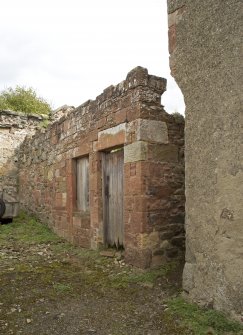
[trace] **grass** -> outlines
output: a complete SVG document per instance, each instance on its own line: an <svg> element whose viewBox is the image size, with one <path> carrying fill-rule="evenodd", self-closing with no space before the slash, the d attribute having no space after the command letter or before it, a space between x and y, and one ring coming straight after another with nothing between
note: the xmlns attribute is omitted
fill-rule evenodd
<svg viewBox="0 0 243 335"><path fill-rule="evenodd" d="M195 335L206 335L204 334L221 335L237 334L239 335L243 334L243 327L237 322L228 319L223 313L210 309L205 309L201 308L194 304L187 303L180 297L176 298L168 301L168 313L173 317L179 317L182 322L182 324L189 328L193 331Z"/></svg>
<svg viewBox="0 0 243 335"><path fill-rule="evenodd" d="M19 217L15 218L13 223L5 225L0 226L0 246L7 245L9 241L22 241L20 242L26 244L30 245L41 244L56 243L64 241L57 236L45 225L38 222L35 218L27 216L24 212L21 212Z"/></svg>
<svg viewBox="0 0 243 335"><path fill-rule="evenodd" d="M119 288L123 288L126 287L131 284L155 284L156 280L161 277L166 277L175 266L174 262L171 264L166 264L155 269L152 269L144 271L130 268L130 271L125 270L122 272L117 273L119 274L114 274L111 279L111 286Z"/></svg>
<svg viewBox="0 0 243 335"><path fill-rule="evenodd" d="M56 283L54 285L53 283L53 288L54 288L56 292L64 293L72 291L72 286L70 284Z"/></svg>
<svg viewBox="0 0 243 335"><path fill-rule="evenodd" d="M42 128L47 128L50 123L50 120L46 119L45 119L39 123L39 127Z"/></svg>

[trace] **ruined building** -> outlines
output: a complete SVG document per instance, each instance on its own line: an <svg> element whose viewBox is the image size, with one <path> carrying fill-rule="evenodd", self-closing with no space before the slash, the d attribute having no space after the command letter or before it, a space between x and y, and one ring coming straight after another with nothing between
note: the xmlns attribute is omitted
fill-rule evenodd
<svg viewBox="0 0 243 335"><path fill-rule="evenodd" d="M0 188L13 195L18 188L20 207L33 213L53 228L56 233L81 246L94 249L106 246L124 247L126 262L145 268L183 255L184 227L184 122L166 113L160 103L161 94L165 91L166 80L149 75L146 69L138 67L128 74L126 80L115 86L108 87L95 101L90 101L67 113L59 120L29 137L15 150L16 145L10 146L14 156L6 154L10 142L2 150L0 165ZM184 94L186 106L185 143L186 205L186 261L183 277L183 288L186 296L192 301L227 312L235 317L243 314L243 235L242 114L240 102L241 68L239 53L241 13L241 1L237 0L168 0L170 65L172 73ZM8 126L0 127L0 139L12 138L13 131L17 136L20 127L13 126L11 119ZM2 111L0 122L9 115Z"/></svg>
<svg viewBox="0 0 243 335"><path fill-rule="evenodd" d="M160 103L161 97L166 88L166 80L148 74L146 69L139 67L130 72L125 80L116 86L110 86L94 101L89 101L65 115L59 120L49 125L47 129L38 129L34 136L26 138L18 149L18 182L20 207L34 214L42 221L48 224L57 234L82 247L95 249L110 246L125 249L125 259L128 263L145 268L161 264L165 261L183 256L184 238L184 121L166 113Z"/></svg>

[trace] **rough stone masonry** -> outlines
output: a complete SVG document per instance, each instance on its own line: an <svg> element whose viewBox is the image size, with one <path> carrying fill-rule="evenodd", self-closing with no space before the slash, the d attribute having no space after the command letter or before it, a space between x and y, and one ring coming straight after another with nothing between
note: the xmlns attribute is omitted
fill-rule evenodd
<svg viewBox="0 0 243 335"><path fill-rule="evenodd" d="M104 246L104 199L102 191L102 154L117 148L124 148L124 192L123 196L124 240L125 257L127 262L143 268L154 266L183 255L184 239L184 133L184 121L166 113L160 103L161 95L166 90L166 80L148 74L146 69L138 67L128 73L126 80L115 86L110 86L93 101L88 101L44 130L40 130L31 138L26 138L19 151L19 190L21 207L33 213L52 227L57 234L80 246L95 249ZM86 162L89 166L88 179L89 199L84 210L77 208L77 188L75 176L75 167L79 158L86 157Z"/></svg>
<svg viewBox="0 0 243 335"><path fill-rule="evenodd" d="M18 204L18 159L17 150L20 145L23 141L27 134L29 136L33 135L40 124L43 120L43 117L38 115L27 115L19 112L7 111L0 111L0 197L5 201Z"/></svg>
<svg viewBox="0 0 243 335"><path fill-rule="evenodd" d="M168 0L169 24L170 62L172 72L184 94L186 107L185 146L186 198L186 262L183 279L183 286L188 297L195 301L224 311L233 315L243 315L243 163L242 132L243 118L241 98L242 94L242 61L240 56L242 17L242 1L236 0L223 1L219 0Z"/></svg>

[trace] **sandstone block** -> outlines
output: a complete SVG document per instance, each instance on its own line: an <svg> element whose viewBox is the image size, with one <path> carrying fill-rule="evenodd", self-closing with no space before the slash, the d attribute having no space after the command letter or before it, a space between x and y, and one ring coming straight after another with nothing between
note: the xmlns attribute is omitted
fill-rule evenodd
<svg viewBox="0 0 243 335"><path fill-rule="evenodd" d="M172 144L160 144L162 145L154 144L150 144L148 148L148 159L151 159L152 161L163 162L167 162L171 163L174 162L178 162L178 148L176 145Z"/></svg>
<svg viewBox="0 0 243 335"><path fill-rule="evenodd" d="M137 140L140 140L149 142L164 143L168 143L168 131L166 123L161 121L151 120L147 120L139 119L138 121Z"/></svg>
<svg viewBox="0 0 243 335"><path fill-rule="evenodd" d="M100 252L100 255L104 257L113 258L115 257L115 252L116 254L115 250L104 250Z"/></svg>
<svg viewBox="0 0 243 335"><path fill-rule="evenodd" d="M115 146L122 145L125 143L126 133L126 123L122 123L114 127L106 129L102 131L98 132L98 149L100 150L113 147Z"/></svg>
<svg viewBox="0 0 243 335"><path fill-rule="evenodd" d="M125 250L125 262L134 266L146 269L150 267L152 258L152 254L150 250L148 249L136 250L138 249L131 249L129 248Z"/></svg>
<svg viewBox="0 0 243 335"><path fill-rule="evenodd" d="M168 240L164 240L160 243L160 247L162 250L166 250L170 245L169 241Z"/></svg>
<svg viewBox="0 0 243 335"><path fill-rule="evenodd" d="M193 289L194 285L194 277L195 265L190 263L186 263L184 268L183 275L183 288L186 292L190 292Z"/></svg>
<svg viewBox="0 0 243 335"><path fill-rule="evenodd" d="M179 247L181 249L183 249L185 245L185 236L183 235L181 236L174 236L171 240L172 245Z"/></svg>
<svg viewBox="0 0 243 335"><path fill-rule="evenodd" d="M167 144L168 142L168 130L167 126L165 122L153 120L143 119L139 119L129 123L127 129L127 142L132 141L142 141Z"/></svg>
<svg viewBox="0 0 243 335"><path fill-rule="evenodd" d="M147 151L148 147L146 142L142 141L139 141L135 142L124 147L124 161L125 163L146 160L147 156Z"/></svg>
<svg viewBox="0 0 243 335"><path fill-rule="evenodd" d="M170 248L166 249L166 257L171 258L176 258L178 255L178 248L174 247L168 247Z"/></svg>

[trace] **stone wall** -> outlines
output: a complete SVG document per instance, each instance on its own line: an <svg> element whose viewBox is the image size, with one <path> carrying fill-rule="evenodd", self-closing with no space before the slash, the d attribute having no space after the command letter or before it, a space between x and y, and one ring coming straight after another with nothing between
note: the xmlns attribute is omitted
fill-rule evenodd
<svg viewBox="0 0 243 335"><path fill-rule="evenodd" d="M242 126L243 122L240 97L242 86L242 76L240 55L241 37L240 28L242 21L242 1L236 0L221 1L199 0L168 0L169 20L170 61L172 73L175 77L184 95L186 107L186 125L185 129L186 141L185 155L186 161L186 263L184 271L184 289L190 299L226 312L239 315L243 313L243 213Z"/></svg>
<svg viewBox="0 0 243 335"><path fill-rule="evenodd" d="M101 171L102 153L118 147L124 147L124 243L126 262L145 268L160 264L165 261L183 255L184 231L184 168L183 145L184 120L178 120L166 113L160 103L161 95L166 90L166 80L148 74L146 69L139 67L128 73L126 80L115 86L110 86L93 101L88 101L47 128L45 132L38 131L32 139L25 139L19 154L20 201L22 207L38 216L43 222L47 222L57 233L70 241L83 247L100 248L104 243L104 236L102 185L102 175ZM74 167L75 159L84 156L89 157L89 196L90 210L85 212L76 209Z"/></svg>
<svg viewBox="0 0 243 335"><path fill-rule="evenodd" d="M16 150L23 141L25 139L26 135L30 136L34 134L38 126L43 119L43 116L33 115L26 115L22 113L9 111L0 111L0 196L3 196L3 199L10 202L18 202L18 185L17 181L18 169L17 163L18 161L17 154Z"/></svg>
<svg viewBox="0 0 243 335"><path fill-rule="evenodd" d="M60 118L65 117L66 117L76 108L73 106L64 105L60 107L53 111L52 112L50 116L50 120L53 122L58 121Z"/></svg>

